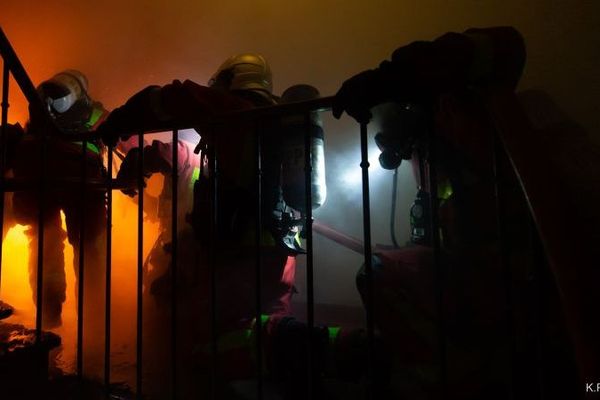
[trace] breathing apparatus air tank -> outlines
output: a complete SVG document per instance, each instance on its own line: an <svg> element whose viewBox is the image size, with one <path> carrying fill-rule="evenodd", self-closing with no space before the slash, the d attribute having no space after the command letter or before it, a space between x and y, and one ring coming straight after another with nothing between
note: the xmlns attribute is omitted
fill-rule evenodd
<svg viewBox="0 0 600 400"><path fill-rule="evenodd" d="M301 114L290 115L282 118L282 183L283 199L287 205L302 213L306 212L305 189L305 135L308 128L311 139L311 181L312 209L314 210L323 205L326 199L325 161L324 154L324 134L320 117L317 112L312 112L308 116ZM281 103L291 103L310 100L320 97L319 91L311 85L299 84L288 88L281 96Z"/></svg>

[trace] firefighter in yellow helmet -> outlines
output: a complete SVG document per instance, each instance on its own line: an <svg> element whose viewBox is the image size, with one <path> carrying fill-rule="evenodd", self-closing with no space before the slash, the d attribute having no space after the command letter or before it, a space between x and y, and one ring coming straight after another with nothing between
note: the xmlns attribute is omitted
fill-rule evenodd
<svg viewBox="0 0 600 400"><path fill-rule="evenodd" d="M257 54L247 53L230 57L222 64L208 82L209 87L235 92L245 91L263 96L269 104L273 104L275 100L273 93L272 72L269 65L264 57Z"/></svg>
<svg viewBox="0 0 600 400"><path fill-rule="evenodd" d="M291 168L291 163L284 164L284 135L280 130L282 121L261 120L261 200L262 226L256 231L256 138L253 125L240 121L231 121L210 131L199 128L201 139L199 146L203 160L200 174L194 188L194 206L189 219L196 235L200 272L199 286L185 306L194 308L193 320L188 322L181 334L192 334L195 347L194 357L197 362L209 360L210 346L210 296L209 251L215 255L216 278L217 329L219 333L219 362L227 366L223 372L229 379L246 378L255 371L250 332L255 326L255 274L257 233L259 234L262 271L261 322L266 333L265 346L272 356L265 359L284 358L274 354L284 350L291 355L299 352L291 351L299 331L306 330L306 326L290 317L297 254L303 252L296 238L298 231L298 215L286 203L290 197L282 193L282 168ZM176 81L163 87L151 86L133 96L125 105L114 110L99 130L106 142L113 145L119 137L125 137L135 132L182 125L195 126L204 120L236 111L277 104L279 99L273 95L272 72L264 57L256 54L241 54L227 59L218 69L205 87L190 81ZM218 200L217 215L213 216L209 203L215 194L210 183L215 175L212 162L217 159L219 172L216 193ZM313 129L322 146L322 127L312 122ZM324 200L324 190L312 189L321 196L315 208ZM320 329L319 337L327 340L327 329ZM167 149L163 158L169 163L171 151ZM297 348L307 348L302 337ZM178 284L179 296L186 295ZM216 216L214 232L210 223ZM314 180L324 185L324 178ZM302 369L300 360L295 369ZM293 193L304 193L301 188ZM297 176L291 172L285 176Z"/></svg>

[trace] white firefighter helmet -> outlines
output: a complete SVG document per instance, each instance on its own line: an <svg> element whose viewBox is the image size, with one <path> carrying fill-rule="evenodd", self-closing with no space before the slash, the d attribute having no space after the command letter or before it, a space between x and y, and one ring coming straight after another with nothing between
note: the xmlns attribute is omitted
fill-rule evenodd
<svg viewBox="0 0 600 400"><path fill-rule="evenodd" d="M43 100L53 112L56 112L61 114L67 111L79 100L87 97L88 81L84 74L76 70L65 70L55 75L50 79L39 85L38 91Z"/></svg>
<svg viewBox="0 0 600 400"><path fill-rule="evenodd" d="M248 53L233 56L226 60L218 69L208 82L208 86L231 90L257 90L266 92L272 95L272 72L265 58L258 54Z"/></svg>

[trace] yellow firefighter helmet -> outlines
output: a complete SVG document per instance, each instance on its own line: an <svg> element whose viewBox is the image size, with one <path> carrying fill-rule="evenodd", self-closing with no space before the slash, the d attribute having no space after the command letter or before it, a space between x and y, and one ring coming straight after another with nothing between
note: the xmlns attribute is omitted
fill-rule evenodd
<svg viewBox="0 0 600 400"><path fill-rule="evenodd" d="M272 72L265 58L261 55L250 53L246 53L233 56L226 60L218 69L207 84L212 87L221 88L229 91L234 90L257 90L266 92L272 95Z"/></svg>

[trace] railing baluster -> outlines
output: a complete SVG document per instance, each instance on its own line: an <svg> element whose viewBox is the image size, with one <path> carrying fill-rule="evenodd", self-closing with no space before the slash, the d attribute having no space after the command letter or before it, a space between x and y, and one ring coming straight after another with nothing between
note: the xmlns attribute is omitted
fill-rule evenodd
<svg viewBox="0 0 600 400"><path fill-rule="evenodd" d="M367 332L367 346L368 350L367 359L367 391L366 395L367 399L372 399L374 390L374 294L373 279L372 256L371 226L370 207L369 163L368 158L368 125L361 122L360 127L361 159L362 179L363 221L364 250L365 262L365 272L367 284L366 314Z"/></svg>
<svg viewBox="0 0 600 400"><path fill-rule="evenodd" d="M504 215L505 207L503 195L503 177L501 173L504 153L501 143L496 131L492 131L492 149L494 182L497 232L503 278L506 306L506 338L508 342L509 349L508 356L509 357L508 364L510 369L508 379L508 398L512 400L515 396L516 372L515 366L516 358L516 340L514 322L514 306L512 292L512 275L510 264L508 249L506 243L506 234L504 220Z"/></svg>
<svg viewBox="0 0 600 400"><path fill-rule="evenodd" d="M307 111L304 115L304 127L305 137L304 148L305 164L304 168L305 176L305 183L306 243L306 252L307 316L307 337L308 350L307 354L308 368L307 394L309 399L313 399L314 389L314 345L313 341L314 321L314 268L313 245L313 233L312 226L313 222L312 209L312 149L311 120L310 115Z"/></svg>
<svg viewBox="0 0 600 400"><path fill-rule="evenodd" d="M144 181L144 133L139 131L138 136L139 155L138 164L138 175L137 179L138 193L138 222L137 265L137 330L136 353L136 398L142 399L142 373L143 361L142 346L143 342L142 338L143 332L143 299L142 295L143 285L143 266L144 262L143 255L143 231Z"/></svg>
<svg viewBox="0 0 600 400"><path fill-rule="evenodd" d="M211 290L210 312L211 328L211 384L210 399L217 400L218 357L218 342L219 336L217 324L217 260L216 256L217 252L219 221L217 216L218 210L218 173L219 175L217 154L218 148L218 137L212 129L210 132L203 133L210 135L209 141L212 145L207 148L209 168L209 179L210 189L212 194L210 207L212 211L210 225L209 249L207 250L209 255L210 282Z"/></svg>
<svg viewBox="0 0 600 400"><path fill-rule="evenodd" d="M9 97L9 67L7 62L5 59L3 65L2 90L1 113L0 150L0 184L1 188L0 193L0 234L2 234L2 240L0 240L0 292L1 290L2 266L2 252L4 237L4 219L5 197L5 177L6 155L6 135L8 119Z"/></svg>
<svg viewBox="0 0 600 400"><path fill-rule="evenodd" d="M42 338L43 307L43 285L44 279L43 275L44 267L44 230L45 208L46 184L47 155L46 142L47 130L50 125L47 123L42 123L39 134L40 154L40 173L38 183L38 219L37 223L38 227L37 265L36 294L37 301L36 312L36 342L39 344Z"/></svg>
<svg viewBox="0 0 600 400"><path fill-rule="evenodd" d="M256 351L257 385L257 399L263 400L263 376L262 365L263 361L262 352L262 344L263 340L262 333L262 320L261 316L262 312L261 297L262 286L261 283L261 275L262 271L261 266L262 261L261 254L262 213L262 165L261 161L262 151L261 144L262 136L258 122L255 127L255 153L256 161L255 168L256 178L255 182L256 188L256 218L255 223L256 227L255 240L256 252L255 291L256 295L255 302L256 307L255 322L256 335L255 340Z"/></svg>
<svg viewBox="0 0 600 400"><path fill-rule="evenodd" d="M81 176L81 196L80 200L79 237L78 282L77 323L77 375L80 380L83 376L83 352L84 316L84 284L85 232L85 225L86 219L85 215L86 193L86 167L87 145L87 140L83 140L82 145Z"/></svg>
<svg viewBox="0 0 600 400"><path fill-rule="evenodd" d="M112 190L113 160L113 146L108 146L107 169L107 214L106 237L106 264L105 309L105 343L104 366L104 382L106 397L110 397L110 364L111 332L111 300L112 256L112 199L113 201Z"/></svg>
<svg viewBox="0 0 600 400"><path fill-rule="evenodd" d="M443 302L445 282L445 269L441 259L441 244L439 214L439 209L437 163L437 146L433 121L433 116L429 113L428 144L427 158L429 195L430 225L433 255L433 270L437 318L439 357L440 366L439 375L440 388L442 397L446 396L447 388L447 351L445 314L443 308Z"/></svg>
<svg viewBox="0 0 600 400"><path fill-rule="evenodd" d="M0 26L0 53L5 62L6 63L10 64L10 69L13 77L22 91L30 105L32 107L39 111L40 111L40 117L44 119L44 122L52 122L51 118L44 105L28 75L3 31Z"/></svg>
<svg viewBox="0 0 600 400"><path fill-rule="evenodd" d="M545 379L545 373L544 369L545 363L544 327L545 315L545 296L546 278L545 273L546 263L543 246L532 215L530 215L529 225L532 245L533 271L534 310L536 347L536 358L538 399L542 400L546 398Z"/></svg>
<svg viewBox="0 0 600 400"><path fill-rule="evenodd" d="M171 253L172 293L171 315L172 319L171 333L172 381L172 393L173 399L177 399L177 306L178 292L177 271L178 223L178 178L179 162L178 158L179 140L178 130L174 129L172 135L172 208L171 217L172 221L171 244Z"/></svg>

